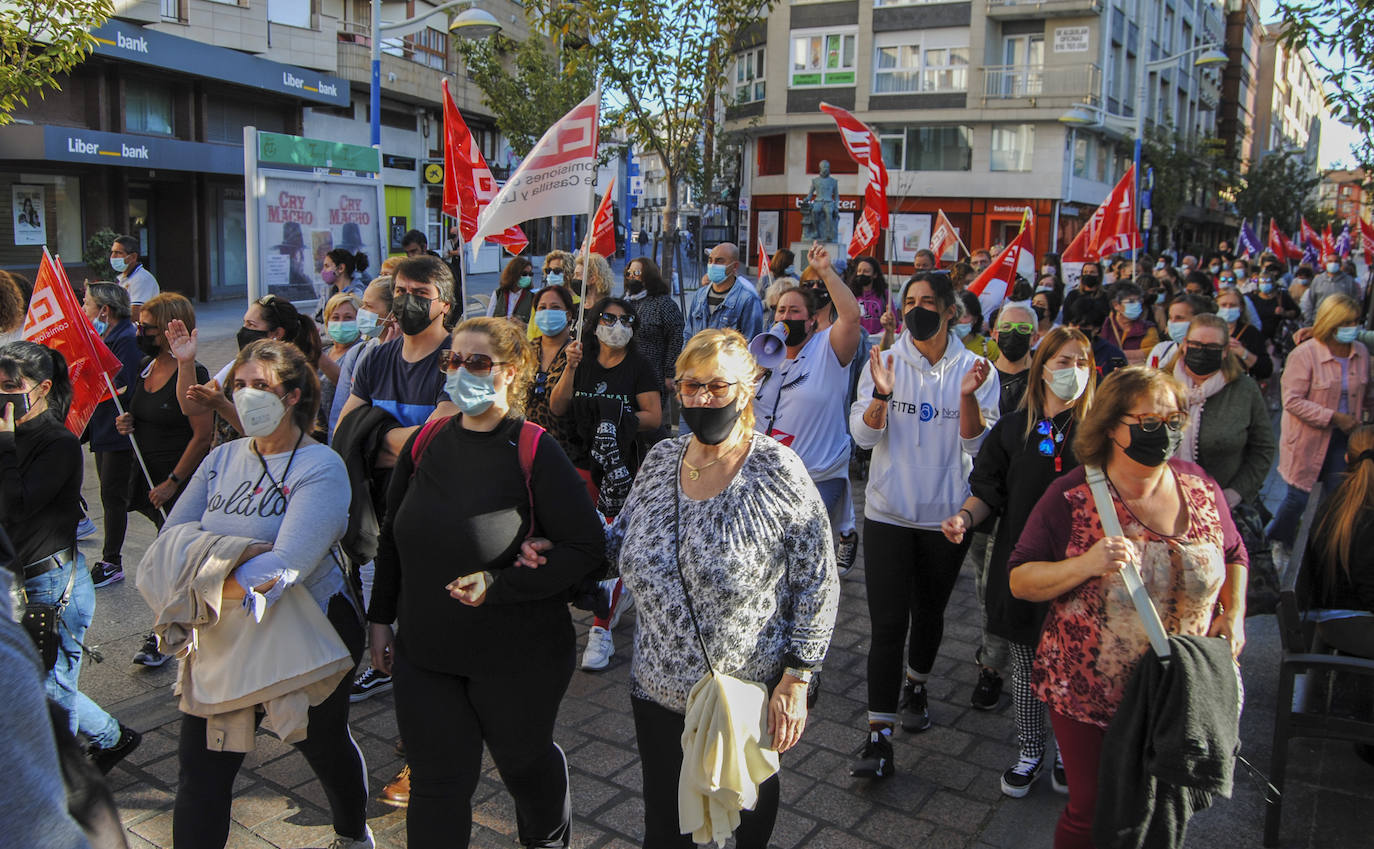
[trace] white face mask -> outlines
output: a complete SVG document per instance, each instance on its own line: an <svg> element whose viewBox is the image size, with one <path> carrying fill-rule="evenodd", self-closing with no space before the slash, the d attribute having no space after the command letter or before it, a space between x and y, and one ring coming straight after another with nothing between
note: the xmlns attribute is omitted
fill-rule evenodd
<svg viewBox="0 0 1374 849"><path fill-rule="evenodd" d="M615 326L597 325L596 336L601 343L611 348L620 349L627 346L633 335L633 330L618 322Z"/></svg>
<svg viewBox="0 0 1374 849"><path fill-rule="evenodd" d="M286 408L281 398L269 391L246 387L236 390L232 399L245 435L249 437L264 437L275 431L285 414Z"/></svg>
<svg viewBox="0 0 1374 849"><path fill-rule="evenodd" d="M1341 269L1340 263L1335 262L1330 262L1325 265L1326 271L1330 274L1337 274Z"/></svg>
<svg viewBox="0 0 1374 849"><path fill-rule="evenodd" d="M1089 379L1089 369L1085 368L1072 367L1060 369L1047 369L1045 379L1052 392L1064 402L1070 403L1078 399L1085 390Z"/></svg>

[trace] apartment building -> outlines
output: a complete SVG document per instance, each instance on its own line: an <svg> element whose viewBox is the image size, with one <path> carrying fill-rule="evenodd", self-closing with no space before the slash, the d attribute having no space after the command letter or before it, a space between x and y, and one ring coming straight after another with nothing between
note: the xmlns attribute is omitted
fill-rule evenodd
<svg viewBox="0 0 1374 849"><path fill-rule="evenodd" d="M1322 119L1328 114L1323 95L1321 82L1308 50L1289 50L1280 40L1281 28L1280 24L1269 24L1264 28L1260 48L1258 97L1254 125L1255 157L1260 158L1272 151L1298 151L1313 174L1317 171Z"/></svg>

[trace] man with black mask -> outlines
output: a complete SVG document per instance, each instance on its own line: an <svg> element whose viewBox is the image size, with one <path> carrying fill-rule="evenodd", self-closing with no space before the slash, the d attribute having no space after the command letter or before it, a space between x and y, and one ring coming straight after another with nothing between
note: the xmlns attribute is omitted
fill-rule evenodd
<svg viewBox="0 0 1374 849"><path fill-rule="evenodd" d="M1083 263L1077 287L1065 294L1063 306L1066 316L1068 311L1077 300L1084 297L1099 299L1107 304L1107 296L1102 281L1102 267L1100 262L1091 261Z"/></svg>

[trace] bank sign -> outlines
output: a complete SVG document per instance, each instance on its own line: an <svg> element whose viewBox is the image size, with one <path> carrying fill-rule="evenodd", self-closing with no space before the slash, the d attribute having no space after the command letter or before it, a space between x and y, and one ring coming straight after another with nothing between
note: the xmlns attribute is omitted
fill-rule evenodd
<svg viewBox="0 0 1374 849"><path fill-rule="evenodd" d="M94 52L102 56L176 71L337 106L347 106L351 102L348 82L342 78L271 61L226 48L217 47L146 29L123 21L113 20L91 31L96 43Z"/></svg>
<svg viewBox="0 0 1374 849"><path fill-rule="evenodd" d="M122 134L48 125L43 127L44 154L47 160L78 162L91 164L227 174L241 174L243 170L242 150L234 146L210 143L202 143L140 135Z"/></svg>

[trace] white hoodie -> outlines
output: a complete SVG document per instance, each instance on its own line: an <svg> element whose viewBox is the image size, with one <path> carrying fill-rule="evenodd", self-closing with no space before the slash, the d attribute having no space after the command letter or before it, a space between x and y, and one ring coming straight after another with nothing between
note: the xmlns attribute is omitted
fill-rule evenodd
<svg viewBox="0 0 1374 849"><path fill-rule="evenodd" d="M883 356L894 372L894 384L885 429L875 430L863 422L863 413L870 406L874 382L870 369L864 369L859 381L857 399L850 409L850 429L858 446L874 449L866 492L865 517L907 528L938 530L944 519L958 512L969 492L968 481L973 457L999 415L999 382L994 368L975 393L987 428L972 440L960 437L960 383L981 357L967 350L952 333L948 337L945 355L932 365L916 348L905 332Z"/></svg>

